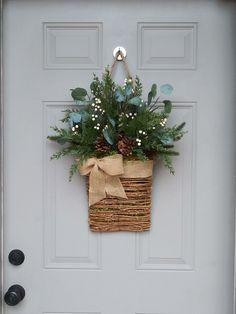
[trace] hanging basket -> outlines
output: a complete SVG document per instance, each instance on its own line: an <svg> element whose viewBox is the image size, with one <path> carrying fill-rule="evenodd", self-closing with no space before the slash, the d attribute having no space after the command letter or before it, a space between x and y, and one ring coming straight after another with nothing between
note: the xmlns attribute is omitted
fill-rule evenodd
<svg viewBox="0 0 236 314"><path fill-rule="evenodd" d="M151 219L151 201L152 179L153 161L151 160L144 161L136 160L124 160L123 164L124 168L124 172L119 179L122 185L127 198L116 197L106 194L106 197L96 203L89 206L89 226L92 231L100 231L104 232L119 231L145 231L150 229ZM89 179L87 181L88 194L90 188Z"/></svg>

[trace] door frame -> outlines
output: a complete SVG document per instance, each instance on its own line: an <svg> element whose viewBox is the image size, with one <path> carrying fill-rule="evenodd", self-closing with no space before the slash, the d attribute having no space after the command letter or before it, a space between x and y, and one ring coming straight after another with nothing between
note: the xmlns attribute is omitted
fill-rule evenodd
<svg viewBox="0 0 236 314"><path fill-rule="evenodd" d="M1 205L0 212L0 255L1 253L0 260L0 268L1 266L0 275L0 281L1 297L1 301L0 314L3 314L3 294L4 296L3 287L3 206L3 168L3 115L3 70L2 72L3 66L3 48L2 50L3 44L3 0L0 0L0 81L1 79L0 86L0 207Z"/></svg>
<svg viewBox="0 0 236 314"><path fill-rule="evenodd" d="M4 294L3 287L3 258L5 258L3 254L3 245L4 247L3 238L3 227L4 207L4 203L3 199L4 193L4 150L3 143L4 145L3 134L3 123L4 125L3 116L4 107L3 104L3 8L4 10L3 4L3 0L0 0L0 81L1 79L0 86L0 278L1 300L2 300L0 310L0 314L3 314L3 298ZM234 297L234 306L232 314L236 314L236 249L235 247L234 258L234 285L233 289ZM234 223L235 227L234 242L236 246L236 214L235 216L235 221ZM235 166L236 168L236 161ZM236 122L236 116L235 119Z"/></svg>

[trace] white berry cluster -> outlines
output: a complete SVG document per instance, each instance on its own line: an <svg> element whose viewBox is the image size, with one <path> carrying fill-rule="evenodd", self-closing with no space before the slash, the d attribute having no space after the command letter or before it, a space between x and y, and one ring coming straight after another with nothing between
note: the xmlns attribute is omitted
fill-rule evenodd
<svg viewBox="0 0 236 314"><path fill-rule="evenodd" d="M79 128L79 125L77 123L76 125L72 127L72 131L74 132L78 130L75 130Z"/></svg>
<svg viewBox="0 0 236 314"><path fill-rule="evenodd" d="M161 120L160 124L163 128L164 127L167 121L167 118L165 118Z"/></svg>
<svg viewBox="0 0 236 314"><path fill-rule="evenodd" d="M96 115L92 114L92 121L95 121L96 118L98 118L98 115Z"/></svg>
<svg viewBox="0 0 236 314"><path fill-rule="evenodd" d="M105 111L101 108L100 103L101 105L101 100L97 98L95 98L95 102L94 104L93 102L91 106L93 107L95 114L92 114L92 121L95 121L96 118L98 118L98 113L104 114Z"/></svg>
<svg viewBox="0 0 236 314"><path fill-rule="evenodd" d="M131 112L124 115L128 118L134 119L137 114L138 113L133 113Z"/></svg>
<svg viewBox="0 0 236 314"><path fill-rule="evenodd" d="M147 132L143 131L144 130L140 130L138 131L139 135L140 136L144 136L142 135L147 136ZM137 145L140 146L142 145L142 140L140 138L136 138Z"/></svg>
<svg viewBox="0 0 236 314"><path fill-rule="evenodd" d="M131 83L132 81L131 77L130 79L125 78L127 79L124 80L123 90L125 90L127 83ZM132 87L132 93L134 93L134 89Z"/></svg>
<svg viewBox="0 0 236 314"><path fill-rule="evenodd" d="M144 131L140 130L137 132L140 134L146 135L148 134Z"/></svg>
<svg viewBox="0 0 236 314"><path fill-rule="evenodd" d="M100 123L98 123L94 126L94 130L95 129L99 130L100 128Z"/></svg>
<svg viewBox="0 0 236 314"><path fill-rule="evenodd" d="M125 78L124 81L124 85L128 84L126 83L131 83L132 81L132 79L130 77L129 79Z"/></svg>
<svg viewBox="0 0 236 314"><path fill-rule="evenodd" d="M98 98L95 98L95 102L96 104L100 104L101 102L102 101Z"/></svg>

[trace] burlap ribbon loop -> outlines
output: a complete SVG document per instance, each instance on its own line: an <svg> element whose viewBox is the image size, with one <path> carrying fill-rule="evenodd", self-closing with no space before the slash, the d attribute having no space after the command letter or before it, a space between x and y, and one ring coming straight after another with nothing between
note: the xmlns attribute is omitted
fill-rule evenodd
<svg viewBox="0 0 236 314"><path fill-rule="evenodd" d="M123 156L119 154L109 156L99 159L95 158L90 158L81 165L79 165L79 170L81 175L89 175L89 206L93 205L106 197L106 195L109 195L122 198L127 198L126 194L122 185L119 178L124 172L123 161Z"/></svg>

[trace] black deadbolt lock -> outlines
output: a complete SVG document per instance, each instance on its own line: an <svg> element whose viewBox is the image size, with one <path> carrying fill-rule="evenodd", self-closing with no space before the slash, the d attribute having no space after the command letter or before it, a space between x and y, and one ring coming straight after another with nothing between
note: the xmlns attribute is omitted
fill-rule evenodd
<svg viewBox="0 0 236 314"><path fill-rule="evenodd" d="M19 285L14 285L10 287L6 293L5 292L4 299L5 303L11 306L15 306L16 305L21 301L24 299L25 295L25 291L23 287Z"/></svg>
<svg viewBox="0 0 236 314"><path fill-rule="evenodd" d="M15 249L10 252L8 257L9 261L11 264L16 266L20 265L24 262L25 258L25 257L24 253L21 250Z"/></svg>

